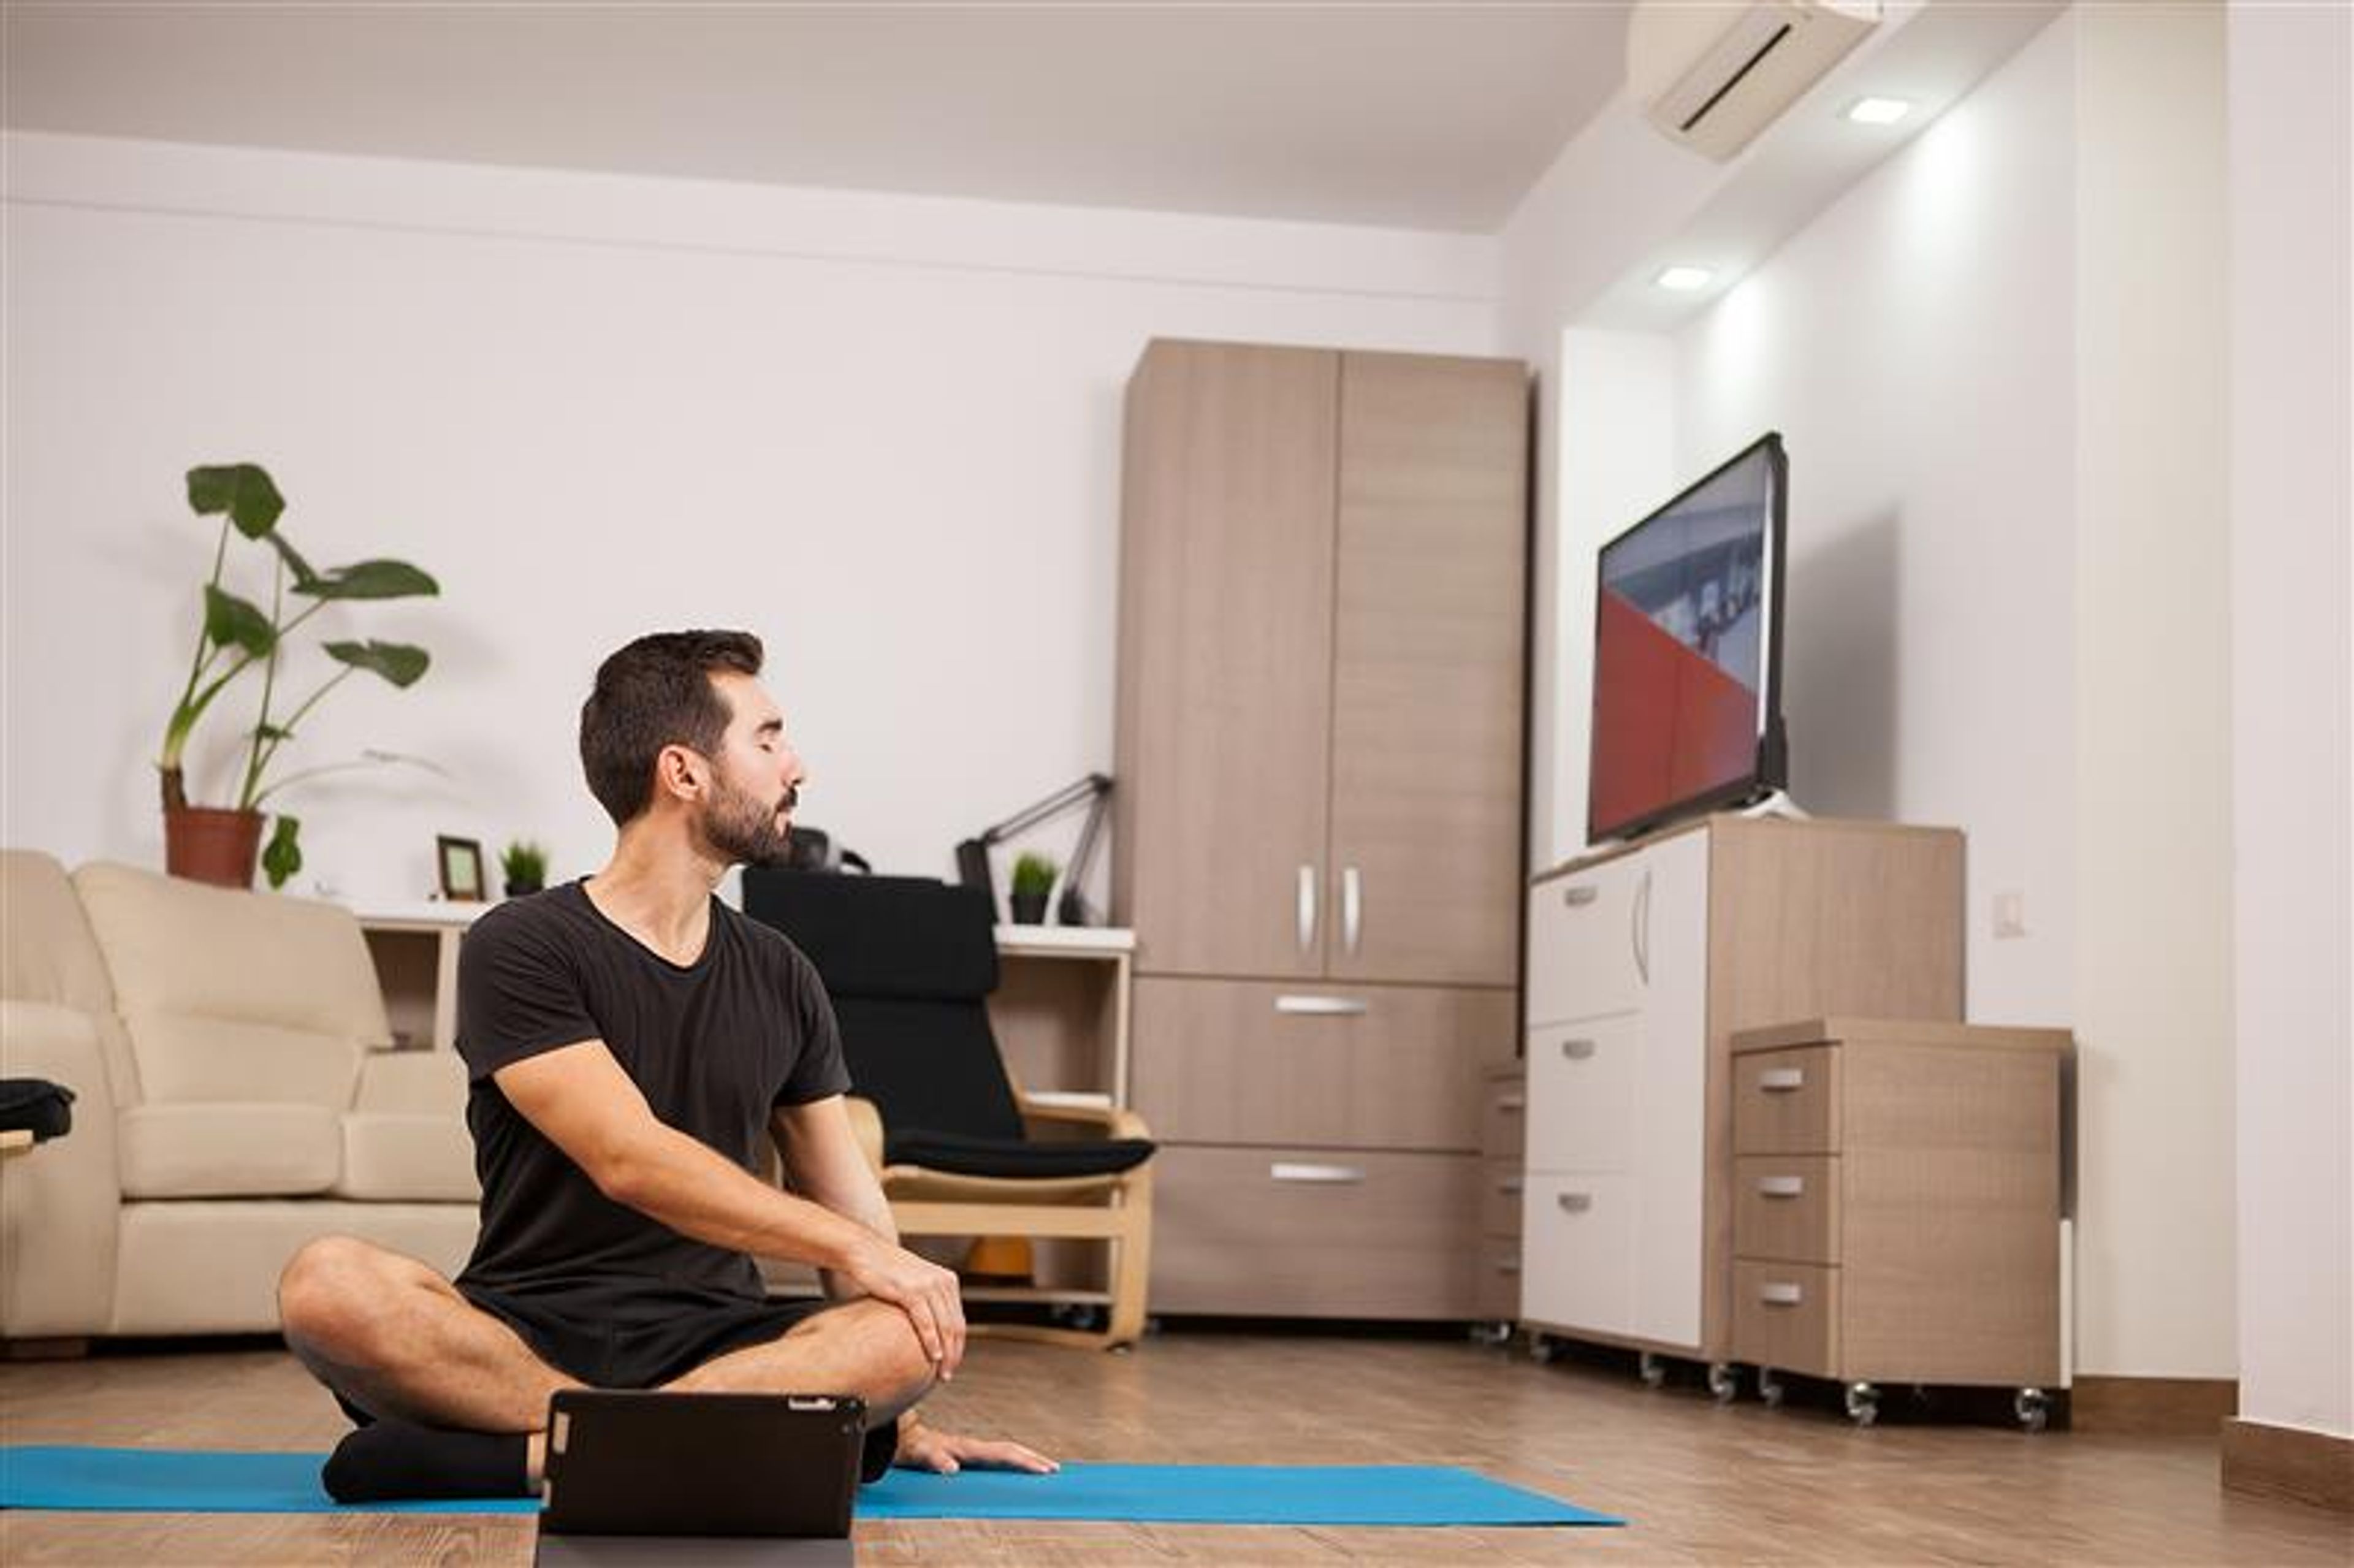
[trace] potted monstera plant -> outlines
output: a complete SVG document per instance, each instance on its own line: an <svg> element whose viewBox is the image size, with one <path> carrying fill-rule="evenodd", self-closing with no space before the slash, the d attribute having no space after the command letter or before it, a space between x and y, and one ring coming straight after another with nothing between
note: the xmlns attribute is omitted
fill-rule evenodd
<svg viewBox="0 0 2354 1568"><path fill-rule="evenodd" d="M157 763L165 822L166 868L172 874L242 888L252 884L257 852L272 887L281 886L302 865L299 819L279 812L266 849L261 849L262 805L274 792L306 778L388 758L386 753L271 778L271 768L303 721L346 679L364 671L402 689L416 683L429 667L429 654L415 645L376 641L325 641L319 646L338 669L298 701L280 689L290 637L331 603L438 595L433 577L404 560L371 559L323 570L314 568L278 527L286 504L270 475L257 464L239 463L190 469L186 476L187 500L196 515L223 519L189 672L166 726ZM193 733L224 692L249 672L259 672L260 694L232 805L198 807L189 801L183 762ZM268 546L270 579L267 608L228 587L233 540Z"/></svg>

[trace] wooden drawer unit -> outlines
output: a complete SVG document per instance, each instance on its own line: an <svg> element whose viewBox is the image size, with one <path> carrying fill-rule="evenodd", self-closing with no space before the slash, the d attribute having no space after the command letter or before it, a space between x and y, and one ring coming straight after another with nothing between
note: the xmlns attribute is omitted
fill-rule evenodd
<svg viewBox="0 0 2354 1568"><path fill-rule="evenodd" d="M1637 1227L1636 1184L1619 1176L1562 1176L1531 1172L1523 1194L1523 1310L1526 1317L1546 1323L1575 1324L1606 1334L1631 1333L1634 1318Z"/></svg>
<svg viewBox="0 0 2354 1568"><path fill-rule="evenodd" d="M1372 1151L1326 1148L1251 1149L1163 1146L1155 1164L1151 1302L1155 1311L1379 1318L1464 1318L1473 1316L1479 1239L1466 1220L1477 1212L1481 1163L1476 1156Z"/></svg>
<svg viewBox="0 0 2354 1568"><path fill-rule="evenodd" d="M1526 1181L1517 1161L1486 1160L1482 1166L1479 1230L1484 1238L1513 1240L1521 1235L1522 1227L1522 1198Z"/></svg>
<svg viewBox="0 0 2354 1568"><path fill-rule="evenodd" d="M1806 1049L1737 1053L1734 1059L1734 1154L1820 1153L1840 1147L1838 1059L1829 1047L1810 1047Z"/></svg>
<svg viewBox="0 0 2354 1568"><path fill-rule="evenodd" d="M2065 1032L1835 1018L1734 1034L1733 1354L1743 1361L1866 1385L1886 1382L2048 1387L2060 1377L2059 1223L2061 1067L2072 1045Z"/></svg>
<svg viewBox="0 0 2354 1568"><path fill-rule="evenodd" d="M1511 991L1458 988L1289 984L1144 977L1134 991L1133 1100L1158 1139L1170 1143L1291 1145L1470 1152L1482 1145L1480 1079L1474 1066L1492 1036L1510 1041L1513 1032Z"/></svg>
<svg viewBox="0 0 2354 1568"><path fill-rule="evenodd" d="M1835 1266L1740 1260L1734 1265L1733 1313L1738 1357L1756 1364L1820 1376L1839 1376L1840 1272Z"/></svg>
<svg viewBox="0 0 2354 1568"><path fill-rule="evenodd" d="M1829 1156L1743 1156L1734 1160L1734 1243L1738 1256L1822 1264L1839 1263L1840 1160Z"/></svg>

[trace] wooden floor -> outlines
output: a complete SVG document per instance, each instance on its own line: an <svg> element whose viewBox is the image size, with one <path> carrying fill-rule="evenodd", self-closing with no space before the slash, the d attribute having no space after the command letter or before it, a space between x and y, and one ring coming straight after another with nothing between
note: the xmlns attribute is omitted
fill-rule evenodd
<svg viewBox="0 0 2354 1568"><path fill-rule="evenodd" d="M962 1375L932 1404L938 1423L1018 1437L1068 1458L1147 1462L1455 1463L1629 1519L1626 1530L1429 1530L1223 1528L1115 1523L865 1521L855 1529L861 1564L1472 1563L1765 1562L1808 1563L2334 1563L2354 1561L2354 1531L2343 1515L2221 1493L2214 1441L2043 1433L1891 1418L1867 1432L1826 1408L1717 1407L1697 1388L1647 1389L1624 1368L1553 1364L1459 1340L1176 1330L1123 1356L997 1341L979 1343ZM244 1347L0 1366L0 1437L8 1442L323 1450L345 1428L333 1405L281 1351ZM0 1563L528 1563L533 1526L519 1517L118 1515L0 1513Z"/></svg>

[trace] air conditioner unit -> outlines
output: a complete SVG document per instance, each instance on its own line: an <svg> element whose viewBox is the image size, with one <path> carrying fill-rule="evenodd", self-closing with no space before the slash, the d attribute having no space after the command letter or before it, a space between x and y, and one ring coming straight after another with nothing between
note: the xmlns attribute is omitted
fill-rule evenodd
<svg viewBox="0 0 2354 1568"><path fill-rule="evenodd" d="M1732 158L1858 45L1880 22L1880 0L1736 0L1733 3L1697 3L1693 0L1640 0L1628 16L1627 89L1649 121L1671 140L1719 162Z"/></svg>

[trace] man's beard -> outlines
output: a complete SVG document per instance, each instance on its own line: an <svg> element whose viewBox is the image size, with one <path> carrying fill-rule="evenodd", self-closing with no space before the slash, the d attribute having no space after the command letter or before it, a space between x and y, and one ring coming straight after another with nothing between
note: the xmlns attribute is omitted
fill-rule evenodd
<svg viewBox="0 0 2354 1568"><path fill-rule="evenodd" d="M798 800L798 788L789 787L781 801L763 801L752 793L723 783L704 821L704 834L710 846L729 862L757 866L784 863L790 852L790 829L779 821L780 811L789 811Z"/></svg>

